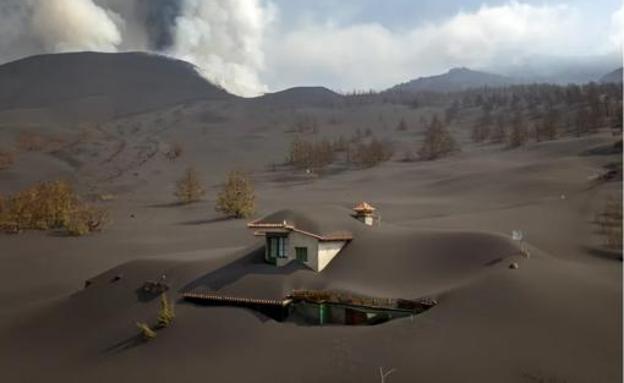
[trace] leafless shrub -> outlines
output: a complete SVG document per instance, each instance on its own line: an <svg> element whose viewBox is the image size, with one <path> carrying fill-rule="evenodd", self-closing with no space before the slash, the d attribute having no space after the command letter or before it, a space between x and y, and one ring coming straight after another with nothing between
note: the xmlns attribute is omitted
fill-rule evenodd
<svg viewBox="0 0 624 383"><path fill-rule="evenodd" d="M185 171L184 175L177 181L174 194L182 204L188 204L199 201L205 193L205 192L201 184L198 172L192 167L188 167Z"/></svg>
<svg viewBox="0 0 624 383"><path fill-rule="evenodd" d="M397 131L406 131L408 130L408 126L407 123L404 118L401 118L401 119L398 124L396 128Z"/></svg>
<svg viewBox="0 0 624 383"><path fill-rule="evenodd" d="M335 160L334 147L328 139L316 140L307 140L297 136L291 143L288 163L300 169L306 169L321 170L328 166Z"/></svg>
<svg viewBox="0 0 624 383"><path fill-rule="evenodd" d="M454 139L448 130L435 115L425 133L425 138L418 153L421 160L434 160L445 156L457 150L457 145Z"/></svg>
<svg viewBox="0 0 624 383"><path fill-rule="evenodd" d="M16 144L18 149L25 151L39 151L44 150L46 142L45 137L39 134L29 131L24 131L19 133L16 139Z"/></svg>
<svg viewBox="0 0 624 383"><path fill-rule="evenodd" d="M101 230L107 221L107 215L105 211L82 201L73 191L70 185L63 181L53 181L41 183L10 196L3 204L4 205L0 212L0 230L7 232L18 232L24 230L43 230L63 228L69 235L82 235Z"/></svg>
<svg viewBox="0 0 624 383"><path fill-rule="evenodd" d="M0 170L9 168L13 165L15 161L15 157L14 153L6 151L0 151Z"/></svg>
<svg viewBox="0 0 624 383"><path fill-rule="evenodd" d="M346 140L344 136L340 135L332 144L332 149L336 152L343 152L347 150L349 144L347 140Z"/></svg>
<svg viewBox="0 0 624 383"><path fill-rule="evenodd" d="M606 202L601 212L597 214L596 220L599 225L607 247L615 249L621 249L622 245L622 201L613 197L609 197Z"/></svg>
<svg viewBox="0 0 624 383"><path fill-rule="evenodd" d="M151 329L149 325L143 322L136 322L136 326L139 328L139 332L141 336L144 341L149 341L155 338L157 335L155 331Z"/></svg>
<svg viewBox="0 0 624 383"><path fill-rule="evenodd" d="M88 206L75 207L70 213L65 225L65 229L69 235L76 236L82 236L93 232L100 231L108 221L108 216L105 210L101 208L93 206Z"/></svg>
<svg viewBox="0 0 624 383"><path fill-rule="evenodd" d="M170 160L174 160L178 158L182 155L183 151L183 148L181 144L176 142L176 143L171 144L168 149L165 153L165 156Z"/></svg>
<svg viewBox="0 0 624 383"><path fill-rule="evenodd" d="M385 372L384 371L383 367L379 367L380 378L380 382L383 383L385 383L388 376L396 371L396 369L391 369Z"/></svg>
<svg viewBox="0 0 624 383"><path fill-rule="evenodd" d="M356 165L367 168L375 166L392 158L394 151L393 145L388 141L383 140L383 141L373 137L368 143L364 142L360 142L355 145L352 153L350 156L350 161Z"/></svg>
<svg viewBox="0 0 624 383"><path fill-rule="evenodd" d="M175 317L174 305L173 302L168 299L165 293L162 293L160 300L160 308L158 318L158 328L164 328L168 327L172 324Z"/></svg>
<svg viewBox="0 0 624 383"><path fill-rule="evenodd" d="M511 124L511 128L509 136L508 147L510 149L519 147L525 144L528 140L528 129L524 120L520 113L516 113L512 119Z"/></svg>
<svg viewBox="0 0 624 383"><path fill-rule="evenodd" d="M234 218L242 218L251 216L255 211L255 192L250 180L245 174L239 171L233 171L228 174L226 182L218 196L217 203L215 209L219 212Z"/></svg>

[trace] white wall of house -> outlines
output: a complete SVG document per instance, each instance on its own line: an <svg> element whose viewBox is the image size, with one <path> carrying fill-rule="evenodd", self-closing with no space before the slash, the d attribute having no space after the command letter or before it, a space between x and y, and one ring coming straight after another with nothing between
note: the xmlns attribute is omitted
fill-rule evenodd
<svg viewBox="0 0 624 383"><path fill-rule="evenodd" d="M296 247L303 247L307 248L308 261L304 263L309 267L318 272L318 250L319 242L316 238L293 231L289 235L288 250L289 258L292 260L296 260Z"/></svg>
<svg viewBox="0 0 624 383"><path fill-rule="evenodd" d="M320 271L324 269L329 263L340 251L346 243L345 241L324 241L318 243L318 262L316 271Z"/></svg>
<svg viewBox="0 0 624 383"><path fill-rule="evenodd" d="M339 252L346 243L345 241L321 241L311 236L299 233L295 231L291 231L286 238L286 257L282 258L276 258L276 266L283 266L297 259L297 252L296 247L307 248L307 261L303 263L317 272L323 270L329 263ZM268 245L265 251L265 259L269 260ZM267 241L272 233L266 233Z"/></svg>
<svg viewBox="0 0 624 383"><path fill-rule="evenodd" d="M374 223L374 217L371 215L357 215L356 218L357 219L367 225L372 226Z"/></svg>

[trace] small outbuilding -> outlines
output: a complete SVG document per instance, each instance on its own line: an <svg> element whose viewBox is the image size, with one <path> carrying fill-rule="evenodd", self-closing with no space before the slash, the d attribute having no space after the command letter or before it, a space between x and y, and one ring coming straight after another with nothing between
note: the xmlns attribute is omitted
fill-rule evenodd
<svg viewBox="0 0 624 383"><path fill-rule="evenodd" d="M354 217L365 224L371 226L375 223L379 221L379 217L375 214L376 208L364 201L362 201L353 208L354 213L355 211Z"/></svg>
<svg viewBox="0 0 624 383"><path fill-rule="evenodd" d="M329 221L325 226L322 221L308 215L289 210L283 210L260 219L248 223L248 227L254 230L254 235L265 236L265 260L269 263L282 266L294 261L299 262L318 272L323 270L353 238L350 232L342 230L335 230Z"/></svg>

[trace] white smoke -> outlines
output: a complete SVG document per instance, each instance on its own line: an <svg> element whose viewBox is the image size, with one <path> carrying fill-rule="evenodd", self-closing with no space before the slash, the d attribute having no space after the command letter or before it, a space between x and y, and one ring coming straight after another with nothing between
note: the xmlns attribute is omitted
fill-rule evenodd
<svg viewBox="0 0 624 383"><path fill-rule="evenodd" d="M91 0L31 0L30 4L34 4L31 31L42 44L53 52L58 52L82 50L105 51L115 51L121 42L121 35L117 25L122 21L117 15L98 6Z"/></svg>
<svg viewBox="0 0 624 383"><path fill-rule="evenodd" d="M121 40L121 35L117 25L122 23L121 19L112 12L98 6L91 0L4 0L0 6L0 57L5 61L28 55L42 53L51 53L80 50L115 51Z"/></svg>
<svg viewBox="0 0 624 383"><path fill-rule="evenodd" d="M200 73L209 80L238 95L249 96L257 95L267 90L258 75L264 69L263 40L264 33L273 16L272 5L257 0L13 0L0 0L0 60L4 62L35 54L80 51L158 50L163 53L188 61L196 65ZM154 24L150 17L161 12L171 12L171 8L179 12L169 22L166 17ZM168 37L164 47L162 41L155 43L149 41L153 34Z"/></svg>
<svg viewBox="0 0 624 383"><path fill-rule="evenodd" d="M259 73L264 67L263 38L265 30L272 19L271 7L265 7L257 0L216 0L212 1L184 0L182 10L175 23L174 44L170 51L171 55L197 64L202 74L223 87L239 95L252 96L266 91L267 87L260 80Z"/></svg>

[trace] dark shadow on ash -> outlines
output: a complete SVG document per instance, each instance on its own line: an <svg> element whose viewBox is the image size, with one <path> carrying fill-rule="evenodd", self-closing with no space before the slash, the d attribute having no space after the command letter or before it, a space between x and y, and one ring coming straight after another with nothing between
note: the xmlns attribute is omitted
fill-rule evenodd
<svg viewBox="0 0 624 383"><path fill-rule="evenodd" d="M217 307L235 310L243 310L253 315L259 321L263 323L273 320L276 321L284 321L287 316L287 308L279 305L271 305L261 304L245 303L227 302L227 303L198 299L196 300L187 298L181 300L176 304L189 305L197 305L207 307Z"/></svg>
<svg viewBox="0 0 624 383"><path fill-rule="evenodd" d="M146 343L146 342L141 335L137 334L123 340L108 347L103 351L106 353L119 353Z"/></svg>
<svg viewBox="0 0 624 383"><path fill-rule="evenodd" d="M168 208L179 207L187 205L181 202L171 202L169 203L154 204L148 205L145 207L154 208Z"/></svg>
<svg viewBox="0 0 624 383"><path fill-rule="evenodd" d="M61 229L53 229L47 233L48 236L55 237L73 237L73 235L72 235L65 230Z"/></svg>
<svg viewBox="0 0 624 383"><path fill-rule="evenodd" d="M162 294L166 292L170 289L170 285L166 281L165 279L155 281L149 280L144 282L143 285L136 289L135 292L139 301L143 303L149 302L158 297Z"/></svg>
<svg viewBox="0 0 624 383"><path fill-rule="evenodd" d="M303 265L297 262L292 262L286 266L278 267L267 263L264 258L265 254L265 247L261 246L249 251L249 253L234 261L193 281L185 286L179 291L182 293L187 292L199 287L206 287L211 290L216 291L235 282L245 276L254 274L265 275L288 275L299 270L310 270Z"/></svg>
<svg viewBox="0 0 624 383"><path fill-rule="evenodd" d="M580 156L588 156L611 155L618 154L622 153L622 141L621 139L611 144L603 145L592 148L585 151L580 154Z"/></svg>
<svg viewBox="0 0 624 383"><path fill-rule="evenodd" d="M183 225L201 225L215 223L227 221L231 219L232 218L226 217L216 217L214 218L197 220L181 222L178 224Z"/></svg>
<svg viewBox="0 0 624 383"><path fill-rule="evenodd" d="M503 261L503 260L502 256L501 258L496 258L485 263L484 265L487 266L492 266L497 264Z"/></svg>
<svg viewBox="0 0 624 383"><path fill-rule="evenodd" d="M594 247L585 246L584 251L588 254L595 257L614 261L618 261L623 262L623 256L622 252L609 249Z"/></svg>

